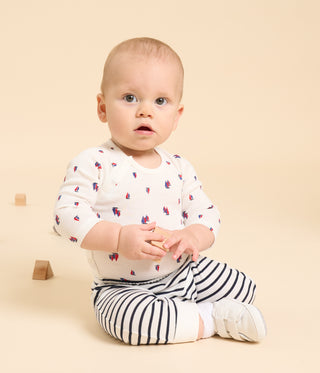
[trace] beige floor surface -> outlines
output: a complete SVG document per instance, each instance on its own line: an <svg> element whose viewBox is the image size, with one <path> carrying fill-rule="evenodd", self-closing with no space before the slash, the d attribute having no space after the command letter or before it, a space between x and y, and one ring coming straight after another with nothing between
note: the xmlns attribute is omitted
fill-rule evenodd
<svg viewBox="0 0 320 373"><path fill-rule="evenodd" d="M208 171L209 165L203 165L199 171L208 190L215 189L215 196L223 216L223 225L215 247L207 252L208 256L215 257L243 270L255 278L258 285L256 304L264 313L268 328L268 337L260 344L241 343L216 337L194 343L162 346L128 346L113 340L102 331L96 322L90 304L90 289L91 278L85 258L81 251L52 233L52 209L62 170L56 169L43 180L43 169L22 168L18 170L5 169L1 172L10 181L3 186L1 195L0 272L1 305L0 314L1 348L0 372L113 372L193 372L198 370L232 372L318 372L320 367L319 360L319 324L318 317L320 313L319 292L319 214L320 210L319 191L320 184L316 165L287 166L215 167L215 182ZM36 281L31 279L35 259L49 259L55 275L47 281ZM15 207L13 201L15 192L27 192L27 207Z"/></svg>

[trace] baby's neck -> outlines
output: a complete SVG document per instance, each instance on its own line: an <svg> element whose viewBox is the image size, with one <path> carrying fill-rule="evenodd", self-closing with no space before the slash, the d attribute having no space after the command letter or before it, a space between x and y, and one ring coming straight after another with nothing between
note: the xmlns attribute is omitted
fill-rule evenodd
<svg viewBox="0 0 320 373"><path fill-rule="evenodd" d="M113 141L127 156L131 156L137 163L146 168L150 168L150 169L159 167L161 165L162 159L161 157L155 149L151 149L144 151L135 150L124 147L119 144L113 140Z"/></svg>
<svg viewBox="0 0 320 373"><path fill-rule="evenodd" d="M139 164L144 167L146 168L150 168L151 169L156 168L160 166L162 161L161 156L154 150L153 149L153 153L132 154L133 159Z"/></svg>

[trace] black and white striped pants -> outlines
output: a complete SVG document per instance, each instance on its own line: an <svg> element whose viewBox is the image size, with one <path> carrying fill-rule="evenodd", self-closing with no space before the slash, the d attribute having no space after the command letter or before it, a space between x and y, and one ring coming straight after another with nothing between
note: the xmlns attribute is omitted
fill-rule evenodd
<svg viewBox="0 0 320 373"><path fill-rule="evenodd" d="M92 296L97 320L108 334L126 343L134 345L147 344L161 344L193 341L197 339L199 327L199 313L196 303L203 302L214 302L226 297L237 299L242 302L253 303L256 287L252 280L243 273L231 268L227 265L205 257L200 256L197 262L187 260L177 271L162 279L145 282L124 282L112 280L107 280L102 283L94 283Z"/></svg>

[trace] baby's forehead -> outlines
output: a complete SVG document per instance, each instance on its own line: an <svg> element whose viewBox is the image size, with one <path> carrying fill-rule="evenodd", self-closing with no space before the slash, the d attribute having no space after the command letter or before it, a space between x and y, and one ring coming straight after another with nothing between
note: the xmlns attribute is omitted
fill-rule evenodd
<svg viewBox="0 0 320 373"><path fill-rule="evenodd" d="M101 88L103 90L108 86L117 85L125 80L138 82L138 83L146 79L152 79L156 76L162 76L165 84L173 85L177 87L178 91L181 92L180 96L182 96L183 76L183 69L181 65L174 55L168 53L164 54L152 53L140 53L136 51L119 51L113 54L106 63L104 71L104 75Z"/></svg>

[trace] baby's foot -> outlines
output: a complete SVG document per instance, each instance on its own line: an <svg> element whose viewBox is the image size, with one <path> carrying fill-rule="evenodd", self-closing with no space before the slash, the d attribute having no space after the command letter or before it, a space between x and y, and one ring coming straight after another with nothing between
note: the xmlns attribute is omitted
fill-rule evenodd
<svg viewBox="0 0 320 373"><path fill-rule="evenodd" d="M243 303L233 299L225 298L213 303L213 311L212 315L214 320L215 329L215 333L224 338L232 338L241 341L260 342L266 335L266 327L265 322L261 313L256 307L250 304Z"/></svg>

